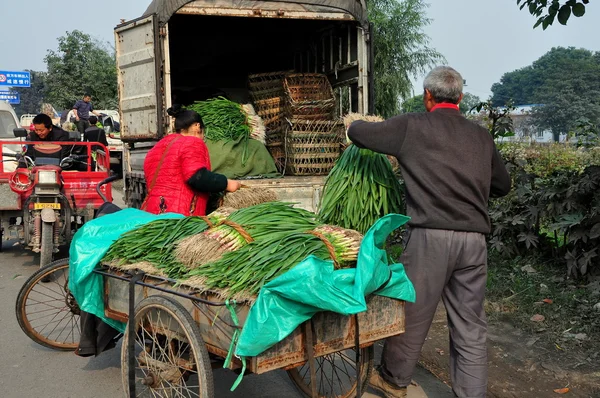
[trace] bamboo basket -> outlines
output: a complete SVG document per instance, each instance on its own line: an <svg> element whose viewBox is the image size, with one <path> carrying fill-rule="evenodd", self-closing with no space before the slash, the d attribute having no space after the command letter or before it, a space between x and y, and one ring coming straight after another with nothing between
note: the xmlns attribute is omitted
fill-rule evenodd
<svg viewBox="0 0 600 398"><path fill-rule="evenodd" d="M333 90L326 75L313 73L292 73L286 75L283 80L283 84L285 103L285 113L288 118L300 118L310 120L333 120L335 108L335 98Z"/></svg>
<svg viewBox="0 0 600 398"><path fill-rule="evenodd" d="M324 175L328 174L341 154L341 147L344 141L344 125L340 120L334 121L326 121L296 118L291 120L287 126L284 140L285 158L285 168L287 173L293 175Z"/></svg>

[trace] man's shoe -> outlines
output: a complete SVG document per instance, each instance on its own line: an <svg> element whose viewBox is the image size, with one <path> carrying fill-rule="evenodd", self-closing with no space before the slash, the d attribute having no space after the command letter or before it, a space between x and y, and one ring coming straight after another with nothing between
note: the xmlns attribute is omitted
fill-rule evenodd
<svg viewBox="0 0 600 398"><path fill-rule="evenodd" d="M369 379L369 383L371 387L384 394L383 396L386 398L407 398L407 387L399 387L388 382L382 377L380 373L378 368L374 368Z"/></svg>

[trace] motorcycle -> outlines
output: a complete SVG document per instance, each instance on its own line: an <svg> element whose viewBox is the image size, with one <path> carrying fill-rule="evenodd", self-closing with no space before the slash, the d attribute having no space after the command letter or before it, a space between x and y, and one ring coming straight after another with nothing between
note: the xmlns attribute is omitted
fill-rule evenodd
<svg viewBox="0 0 600 398"><path fill-rule="evenodd" d="M52 262L53 255L58 252L60 247L70 244L73 235L80 226L94 217L95 213L105 201L95 190L96 184L110 176L110 161L109 152L104 145L98 143L82 142L73 137L73 141L63 142L0 141L0 146L19 144L35 145L36 153L44 154L33 159L20 153L13 153L2 151L2 168L0 172L0 217L2 240L18 239L24 245L40 255L40 268ZM61 159L54 157L66 144L70 149L69 155ZM103 195L112 200L111 184L107 184L101 187ZM14 129L15 136L23 138L28 133L23 129ZM7 162L14 167L3 167Z"/></svg>

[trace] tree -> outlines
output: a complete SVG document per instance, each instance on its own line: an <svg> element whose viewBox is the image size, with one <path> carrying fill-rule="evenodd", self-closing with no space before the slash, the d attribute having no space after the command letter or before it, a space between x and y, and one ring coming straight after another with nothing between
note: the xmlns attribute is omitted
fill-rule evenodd
<svg viewBox="0 0 600 398"><path fill-rule="evenodd" d="M492 106L499 106L512 99L516 105L534 105L533 117L538 127L549 129L553 132L554 137L557 141L561 133L567 133L575 128L575 121L582 117L588 118L592 123L598 124L600 120L600 113L597 109L600 105L600 53L594 53L586 49L566 48L559 47L552 49L537 60L531 65L503 75L500 82L492 85Z"/></svg>
<svg viewBox="0 0 600 398"><path fill-rule="evenodd" d="M113 109L118 106L117 87L117 75L114 51L105 44L93 39L88 35L75 29L58 39L58 51L49 50L45 59L48 71L46 85L46 100L54 105L58 110L71 109L76 100L80 98L86 93L91 94L96 108L100 109L104 108Z"/></svg>
<svg viewBox="0 0 600 398"><path fill-rule="evenodd" d="M554 141L558 142L561 134L565 134L576 129L578 124L578 120L585 119L593 121L597 124L600 119L600 101L591 102L586 97L575 91L570 87L565 87L559 91L552 91L547 94L543 106L537 106L533 108L533 117L538 127L552 131ZM600 91L586 93L596 98L600 98Z"/></svg>
<svg viewBox="0 0 600 398"><path fill-rule="evenodd" d="M432 21L425 16L426 4L421 0L372 0L367 2L370 21L373 23L374 68L375 92L375 105L376 113L386 118L399 113L401 100L410 97L412 88L411 78L426 72L428 68L445 61L444 57L435 50L429 47L429 38L422 30Z"/></svg>
<svg viewBox="0 0 600 398"><path fill-rule="evenodd" d="M40 112L42 102L44 102L45 90L46 72L29 71L31 75L31 87L16 87L12 89L20 94L20 104L15 106L15 111L19 117L24 114L36 114Z"/></svg>
<svg viewBox="0 0 600 398"><path fill-rule="evenodd" d="M427 112L423 100L423 95L421 94L408 99L402 103L401 110L402 108L402 113L406 113Z"/></svg>
<svg viewBox="0 0 600 398"><path fill-rule="evenodd" d="M466 92L465 92L459 106L461 113L465 114L469 112L471 110L476 107L482 102L480 98L477 96L473 94Z"/></svg>
<svg viewBox="0 0 600 398"><path fill-rule="evenodd" d="M584 15L586 10L585 5L589 3L589 0L583 0L579 1L575 0L568 0L564 1L556 0L517 0L517 5L520 5L520 9L527 7L531 15L537 17L537 21L534 26L535 28L541 25L544 30L549 26L553 24L554 20L558 18L559 24L566 25L571 15L576 17L580 17Z"/></svg>

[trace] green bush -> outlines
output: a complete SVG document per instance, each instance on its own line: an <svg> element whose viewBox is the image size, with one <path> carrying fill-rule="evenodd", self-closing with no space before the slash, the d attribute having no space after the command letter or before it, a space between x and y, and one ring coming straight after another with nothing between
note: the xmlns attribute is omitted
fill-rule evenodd
<svg viewBox="0 0 600 398"><path fill-rule="evenodd" d="M532 254L565 258L569 275L585 275L591 268L599 266L600 228L600 148L578 149L562 144L527 146L520 144L503 144L500 149L510 171L513 181L513 189L510 194L503 198L491 201L490 206L490 215L493 226L489 241L491 248L496 251L511 256Z"/></svg>

